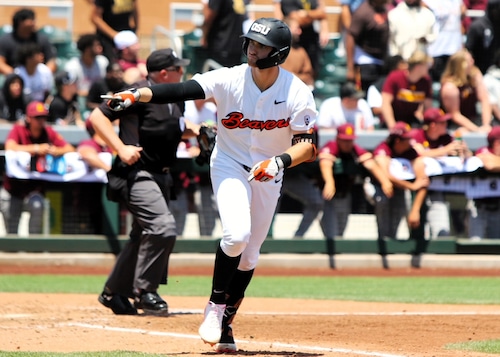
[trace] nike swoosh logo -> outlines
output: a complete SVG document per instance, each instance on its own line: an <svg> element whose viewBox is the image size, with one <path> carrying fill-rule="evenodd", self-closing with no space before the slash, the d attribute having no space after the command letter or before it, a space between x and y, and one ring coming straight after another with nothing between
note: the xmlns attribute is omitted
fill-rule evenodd
<svg viewBox="0 0 500 357"><path fill-rule="evenodd" d="M275 183L279 183L282 179L281 178L279 179L275 179Z"/></svg>
<svg viewBox="0 0 500 357"><path fill-rule="evenodd" d="M285 102L287 100L279 101L275 100L274 103L276 105L280 104Z"/></svg>

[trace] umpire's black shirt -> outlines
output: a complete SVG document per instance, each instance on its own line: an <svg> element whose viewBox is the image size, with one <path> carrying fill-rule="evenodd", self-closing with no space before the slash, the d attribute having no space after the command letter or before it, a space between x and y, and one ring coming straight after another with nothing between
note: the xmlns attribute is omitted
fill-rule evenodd
<svg viewBox="0 0 500 357"><path fill-rule="evenodd" d="M138 164L142 168L151 171L161 172L164 167L171 167L176 160L176 154L178 145L181 140L182 134L179 119L182 115L181 107L183 107L183 103L179 104L154 104L137 102L124 110L116 112L110 109L104 101L99 108L110 121L120 118L119 131L120 139L127 145L134 145L142 147L141 157ZM155 84L151 79L140 81L131 85L131 87L138 88L148 86Z"/></svg>

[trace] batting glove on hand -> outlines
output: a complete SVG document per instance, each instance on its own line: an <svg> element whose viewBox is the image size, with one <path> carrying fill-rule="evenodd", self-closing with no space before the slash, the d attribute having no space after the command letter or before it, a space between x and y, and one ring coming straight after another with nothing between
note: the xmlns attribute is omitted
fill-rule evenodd
<svg viewBox="0 0 500 357"><path fill-rule="evenodd" d="M270 180L277 176L280 171L284 169L284 164L281 158L274 155L272 158L262 161L254 165L250 171L250 175L248 177L248 181L252 181L253 179L257 180L261 182L265 182Z"/></svg>
<svg viewBox="0 0 500 357"><path fill-rule="evenodd" d="M140 99L140 92L135 88L131 88L131 89L121 92L116 93L112 95L101 95L102 100L103 98L108 100L107 104L112 110L116 111L120 111L125 109L129 107Z"/></svg>

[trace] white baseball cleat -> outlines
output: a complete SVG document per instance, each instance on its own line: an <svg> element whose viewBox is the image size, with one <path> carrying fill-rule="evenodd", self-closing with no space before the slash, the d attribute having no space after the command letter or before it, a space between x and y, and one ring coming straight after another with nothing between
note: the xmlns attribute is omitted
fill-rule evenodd
<svg viewBox="0 0 500 357"><path fill-rule="evenodd" d="M216 344L220 341L222 332L222 321L226 305L224 304L216 304L210 301L209 301L205 309L204 316L204 321L200 326L198 331L200 336L203 341L212 345Z"/></svg>
<svg viewBox="0 0 500 357"><path fill-rule="evenodd" d="M224 325L220 340L215 346L215 352L218 353L234 353L238 351L237 347L234 340L232 329L231 325Z"/></svg>

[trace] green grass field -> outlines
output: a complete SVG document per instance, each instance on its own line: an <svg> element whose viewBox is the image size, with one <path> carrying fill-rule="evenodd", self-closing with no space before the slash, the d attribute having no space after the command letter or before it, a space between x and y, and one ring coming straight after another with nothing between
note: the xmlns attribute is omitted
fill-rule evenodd
<svg viewBox="0 0 500 357"><path fill-rule="evenodd" d="M246 296L282 298L347 300L360 301L447 304L500 304L500 278L486 277L329 277L257 277L253 279ZM106 276L54 275L0 275L0 291L5 292L60 293L83 293L97 294L101 292ZM170 276L168 285L160 287L160 293L165 295L180 296L206 296L210 290L211 277L185 276Z"/></svg>
<svg viewBox="0 0 500 357"><path fill-rule="evenodd" d="M500 304L500 278L486 277L364 277L255 277L247 292L247 296L257 297L346 300L361 301L441 304ZM0 275L0 292L57 293L99 294L107 276L53 275ZM168 285L160 288L160 294L167 296L206 296L210 290L211 278L192 276L170 276ZM461 350L500 354L500 340L449 345L448 348ZM92 356L114 357L117 353L75 353L71 354L0 352L0 356L14 356L18 357L35 356ZM158 355L130 352L120 352L120 356L156 356Z"/></svg>

